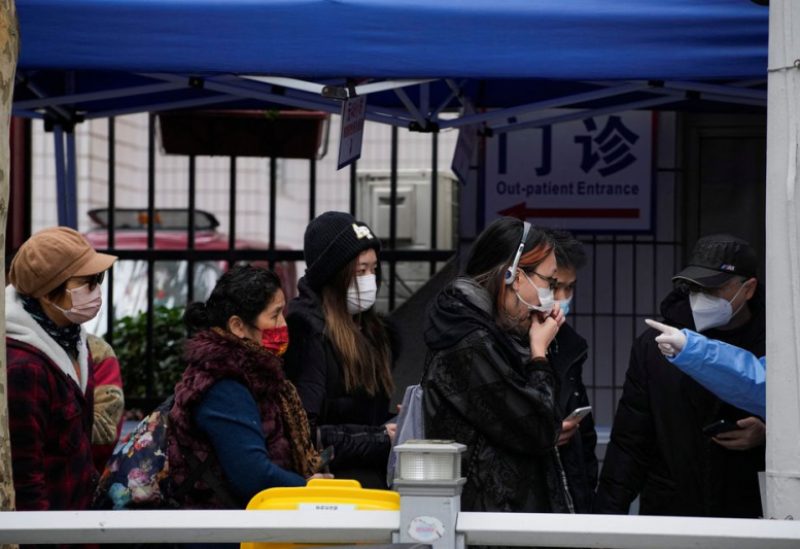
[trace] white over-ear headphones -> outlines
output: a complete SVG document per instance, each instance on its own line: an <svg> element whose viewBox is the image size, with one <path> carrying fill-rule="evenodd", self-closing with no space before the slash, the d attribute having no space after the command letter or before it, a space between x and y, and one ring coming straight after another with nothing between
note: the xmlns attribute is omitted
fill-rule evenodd
<svg viewBox="0 0 800 549"><path fill-rule="evenodd" d="M523 232L522 237L511 266L506 271L504 277L504 283L508 285L512 284L516 278L517 270L527 238L532 226L529 222L523 220Z"/></svg>

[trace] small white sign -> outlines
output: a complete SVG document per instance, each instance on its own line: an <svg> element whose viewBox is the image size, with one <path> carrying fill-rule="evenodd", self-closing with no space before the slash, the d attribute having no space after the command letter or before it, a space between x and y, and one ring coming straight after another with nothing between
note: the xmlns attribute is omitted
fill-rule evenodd
<svg viewBox="0 0 800 549"><path fill-rule="evenodd" d="M298 505L298 509L302 511L353 511L357 509L355 504L322 503L303 503Z"/></svg>
<svg viewBox="0 0 800 549"><path fill-rule="evenodd" d="M366 96L357 96L344 101L342 107L338 165L337 169L340 169L360 158L362 145L364 125L366 118Z"/></svg>
<svg viewBox="0 0 800 549"><path fill-rule="evenodd" d="M419 542L426 543L430 543L439 539L445 535L445 529L442 521L435 517L429 516L418 516L411 520L408 529L408 533L411 538Z"/></svg>

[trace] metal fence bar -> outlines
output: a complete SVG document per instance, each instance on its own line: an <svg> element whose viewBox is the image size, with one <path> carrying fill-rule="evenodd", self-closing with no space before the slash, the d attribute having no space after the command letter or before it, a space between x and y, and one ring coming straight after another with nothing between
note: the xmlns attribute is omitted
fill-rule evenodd
<svg viewBox="0 0 800 549"><path fill-rule="evenodd" d="M621 549L663 549L711 547L715 549L764 549L797 548L800 544L800 522L751 519L733 519L615 515L525 514L521 513L477 513L461 512L457 522L457 531L466 535L467 545L484 545L568 547L599 547Z"/></svg>
<svg viewBox="0 0 800 549"><path fill-rule="evenodd" d="M107 245L109 249L113 251L115 247L115 210L116 196L115 192L116 188L116 157L115 118L111 117L108 120L108 213L107 236ZM114 319L114 270L112 267L107 274L107 298L106 302L107 312L107 322L105 338L109 345L113 347Z"/></svg>
<svg viewBox="0 0 800 549"><path fill-rule="evenodd" d="M212 511L53 511L0 513L0 544L205 542L209 543L252 541L310 543L388 543L400 527L400 511ZM771 549L796 548L800 542L800 521L613 515L593 515L460 512L457 519L456 531L465 535L467 545L545 546L558 547L603 547L611 549L663 549L707 547L718 549Z"/></svg>
<svg viewBox="0 0 800 549"><path fill-rule="evenodd" d="M316 158L312 158L309 162L309 221L313 220L316 216L316 202L317 166L317 162Z"/></svg>
<svg viewBox="0 0 800 549"><path fill-rule="evenodd" d="M187 236L188 238L187 247L191 252L195 247L195 234L196 230L195 225L196 197L196 158L193 154L189 156L188 205L189 210L188 215L188 229ZM194 276L194 260L190 257L187 263L187 296L186 300L187 304L194 301L194 289L195 285Z"/></svg>
<svg viewBox="0 0 800 549"><path fill-rule="evenodd" d="M153 308L155 292L154 267L155 259L151 256L147 260L147 302L146 325L146 377L147 383L146 396L150 398L154 397L154 372L155 366L154 361L154 312ZM148 117L148 161L147 184L147 248L152 251L155 247L155 115L151 113Z"/></svg>
<svg viewBox="0 0 800 549"><path fill-rule="evenodd" d="M434 131L431 135L431 216L430 221L431 227L430 248L434 250L438 248L437 234L438 230L438 221L437 217L438 213L438 133ZM431 278L436 272L436 263L431 261L429 272ZM449 243L444 246L450 247Z"/></svg>
<svg viewBox="0 0 800 549"><path fill-rule="evenodd" d="M67 220L68 184L66 174L66 166L64 136L64 132L61 124L56 124L53 129L54 149L55 164L56 164L55 174L57 193L57 219L59 225L67 225Z"/></svg>
<svg viewBox="0 0 800 549"><path fill-rule="evenodd" d="M391 534L399 528L399 511L339 511L331 512L295 511L214 511L90 511L78 512L62 511L16 512L0 513L0 544L93 543L118 543L199 542L208 543L254 541L290 541L300 543L389 543Z"/></svg>
<svg viewBox="0 0 800 549"><path fill-rule="evenodd" d="M357 188L357 161L355 161L350 164L349 193L349 211L352 215L356 216Z"/></svg>
<svg viewBox="0 0 800 549"><path fill-rule="evenodd" d="M161 261L187 261L191 258L196 261L230 260L235 261L261 261L271 256L276 261L303 261L303 250L275 250L273 254L267 249L238 249L231 253L227 250L195 250L191 251L187 250L116 250L116 255L123 260L135 259ZM440 262L449 260L455 252L451 250L425 250L406 249L402 250L389 250L381 251L381 259L387 261ZM108 250L98 249L97 251L104 253Z"/></svg>
<svg viewBox="0 0 800 549"><path fill-rule="evenodd" d="M269 247L270 253L268 256L268 263L270 271L274 269L275 258L274 254L276 247L276 238L277 196L277 160L274 156L269 159Z"/></svg>
<svg viewBox="0 0 800 549"><path fill-rule="evenodd" d="M397 213L398 181L398 129L394 125L391 129L391 152L390 175L390 209L389 232L389 249L394 251L397 247ZM389 292L388 301L389 311L394 310L396 301L396 272L397 266L395 260L389 259Z"/></svg>
<svg viewBox="0 0 800 549"><path fill-rule="evenodd" d="M229 242L227 258L231 266L234 261L234 255L236 247L236 212L237 202L236 198L237 188L237 159L234 155L230 157L229 174L229 223L228 234Z"/></svg>
<svg viewBox="0 0 800 549"><path fill-rule="evenodd" d="M617 235L613 234L611 245L612 250L611 257L611 329L611 350L610 354L611 366L611 378L613 387L611 391L611 397L612 407L615 416L618 401L617 376L617 326L616 319L618 318L617 309L617 291L618 271L617 260L618 262L617 249Z"/></svg>

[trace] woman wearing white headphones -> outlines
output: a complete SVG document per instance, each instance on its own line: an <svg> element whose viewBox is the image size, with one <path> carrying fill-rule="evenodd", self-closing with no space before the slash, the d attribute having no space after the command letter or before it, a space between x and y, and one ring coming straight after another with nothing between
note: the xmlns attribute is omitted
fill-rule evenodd
<svg viewBox="0 0 800 549"><path fill-rule="evenodd" d="M430 310L425 327L425 339L429 349L423 378L426 438L455 440L468 446L462 470L467 479L461 500L462 509L468 511L531 512L572 512L572 503L555 445L561 424L555 401L555 374L547 358L549 346L565 318L554 298L556 263L552 242L545 232L517 219L501 218L487 227L473 245L463 274L441 292Z"/></svg>

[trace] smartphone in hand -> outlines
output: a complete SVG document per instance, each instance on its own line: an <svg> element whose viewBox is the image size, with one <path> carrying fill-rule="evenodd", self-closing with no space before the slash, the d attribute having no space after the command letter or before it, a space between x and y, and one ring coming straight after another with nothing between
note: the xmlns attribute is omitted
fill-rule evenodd
<svg viewBox="0 0 800 549"><path fill-rule="evenodd" d="M317 469L316 473L320 473L327 472L330 464L334 457L334 446L330 445L320 452L320 463Z"/></svg>
<svg viewBox="0 0 800 549"><path fill-rule="evenodd" d="M721 419L703 427L703 432L706 436L713 437L726 432L740 429L736 422L723 419Z"/></svg>
<svg viewBox="0 0 800 549"><path fill-rule="evenodd" d="M587 406L583 407L579 407L572 411L565 419L567 421L574 421L579 422L587 416L592 410L592 406Z"/></svg>

